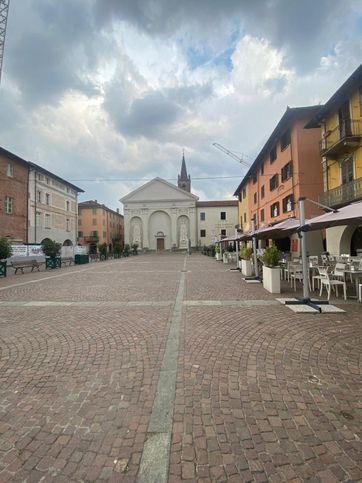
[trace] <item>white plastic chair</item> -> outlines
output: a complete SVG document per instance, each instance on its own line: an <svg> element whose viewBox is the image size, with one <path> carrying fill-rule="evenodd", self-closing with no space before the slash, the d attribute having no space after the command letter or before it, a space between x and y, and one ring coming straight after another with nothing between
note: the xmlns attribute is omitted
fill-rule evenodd
<svg viewBox="0 0 362 483"><path fill-rule="evenodd" d="M335 267L332 273L331 274L332 278L337 279L342 279L345 283L345 274L344 270L346 269L346 264L344 263L336 263Z"/></svg>
<svg viewBox="0 0 362 483"><path fill-rule="evenodd" d="M346 282L341 280L331 279L329 274L328 273L327 269L323 268L320 268L319 270L320 276L321 274L320 283L321 283L319 296L323 295L322 294L323 286L325 286L327 291L328 299L329 300L330 300L331 290L332 287L334 287L336 292L336 296L338 297L338 286L343 286L344 296L344 300L347 300L346 287Z"/></svg>
<svg viewBox="0 0 362 483"><path fill-rule="evenodd" d="M298 264L299 265L292 265L289 269L290 284L294 287L294 291L296 291L296 280L300 281L301 283L303 280L303 270L302 265ZM309 289L311 289L311 286L309 276L308 279Z"/></svg>
<svg viewBox="0 0 362 483"><path fill-rule="evenodd" d="M320 289L320 282L321 278L325 278L324 276L320 274L320 268L322 267L316 267L318 268L318 272L314 275L312 277L312 291L316 290L315 289L315 281L317 281L317 288Z"/></svg>

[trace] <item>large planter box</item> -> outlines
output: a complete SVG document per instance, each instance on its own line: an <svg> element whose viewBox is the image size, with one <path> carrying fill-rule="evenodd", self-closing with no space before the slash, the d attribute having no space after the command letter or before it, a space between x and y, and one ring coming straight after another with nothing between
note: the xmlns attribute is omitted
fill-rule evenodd
<svg viewBox="0 0 362 483"><path fill-rule="evenodd" d="M0 261L0 277L6 277L7 275L7 262L5 261Z"/></svg>
<svg viewBox="0 0 362 483"><path fill-rule="evenodd" d="M216 253L215 256L216 260L219 261L221 260L221 254L220 253Z"/></svg>
<svg viewBox="0 0 362 483"><path fill-rule="evenodd" d="M237 261L236 252L229 252L229 263L235 263L236 265Z"/></svg>
<svg viewBox="0 0 362 483"><path fill-rule="evenodd" d="M45 261L46 267L46 269L50 268L51 269L61 268L61 257L46 257Z"/></svg>
<svg viewBox="0 0 362 483"><path fill-rule="evenodd" d="M268 292L273 293L279 294L281 292L280 275L280 267L269 268L269 267L264 266L263 269L263 286Z"/></svg>
<svg viewBox="0 0 362 483"><path fill-rule="evenodd" d="M76 254L74 258L74 263L78 265L79 264L84 264L89 263L89 255L87 254Z"/></svg>
<svg viewBox="0 0 362 483"><path fill-rule="evenodd" d="M243 275L247 277L253 276L252 275L252 267L251 260L247 260L243 259L241 261L241 270Z"/></svg>

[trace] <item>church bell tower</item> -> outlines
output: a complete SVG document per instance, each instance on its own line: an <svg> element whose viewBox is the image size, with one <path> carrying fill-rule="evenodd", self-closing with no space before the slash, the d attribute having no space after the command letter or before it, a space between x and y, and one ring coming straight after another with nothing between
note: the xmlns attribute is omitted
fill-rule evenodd
<svg viewBox="0 0 362 483"><path fill-rule="evenodd" d="M190 175L187 174L186 164L185 160L184 153L183 153L181 169L181 173L178 176L178 187L183 190L190 193L191 191L191 180Z"/></svg>

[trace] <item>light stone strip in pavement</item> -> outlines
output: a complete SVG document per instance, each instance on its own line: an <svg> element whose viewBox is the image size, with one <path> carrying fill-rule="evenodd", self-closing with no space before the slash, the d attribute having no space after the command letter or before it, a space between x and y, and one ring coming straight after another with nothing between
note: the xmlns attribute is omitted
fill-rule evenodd
<svg viewBox="0 0 362 483"><path fill-rule="evenodd" d="M175 302L169 301L150 301L144 300L146 301L0 301L0 306L5 307L78 307L141 307L145 306L158 307L166 307L171 305ZM251 300L186 300L182 302L183 305L190 306L255 306L280 305L277 300L257 300L253 299Z"/></svg>
<svg viewBox="0 0 362 483"><path fill-rule="evenodd" d="M106 301L102 302L92 301L81 301L77 302L67 301L7 301L1 302L0 300L0 306L5 307L76 307L137 307L141 306L162 307L166 307L174 304L172 301L130 301L126 302L118 301Z"/></svg>
<svg viewBox="0 0 362 483"><path fill-rule="evenodd" d="M139 473L137 481L140 483L166 483L168 479L168 475L172 429L173 410L175 398L178 352L185 282L186 262L186 257L185 257L177 294L171 319L170 329L167 341L152 411L146 439L142 455Z"/></svg>

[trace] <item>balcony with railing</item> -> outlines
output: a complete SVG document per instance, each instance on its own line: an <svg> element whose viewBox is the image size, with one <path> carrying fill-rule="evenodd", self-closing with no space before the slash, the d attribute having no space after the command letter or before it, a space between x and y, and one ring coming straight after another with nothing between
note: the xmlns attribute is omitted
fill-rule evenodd
<svg viewBox="0 0 362 483"><path fill-rule="evenodd" d="M97 235L92 235L88 236L84 236L84 242L87 243L97 243L99 240L99 236Z"/></svg>
<svg viewBox="0 0 362 483"><path fill-rule="evenodd" d="M326 132L323 139L320 142L320 151L322 156L332 157L342 153L348 153L353 151L360 145L360 141L362 137L362 125L361 121L349 119L338 125L332 130Z"/></svg>
<svg viewBox="0 0 362 483"><path fill-rule="evenodd" d="M325 192L320 195L319 200L321 204L332 207L336 207L341 206L348 203L362 199L362 178L358 178L348 183L343 184L335 188Z"/></svg>

